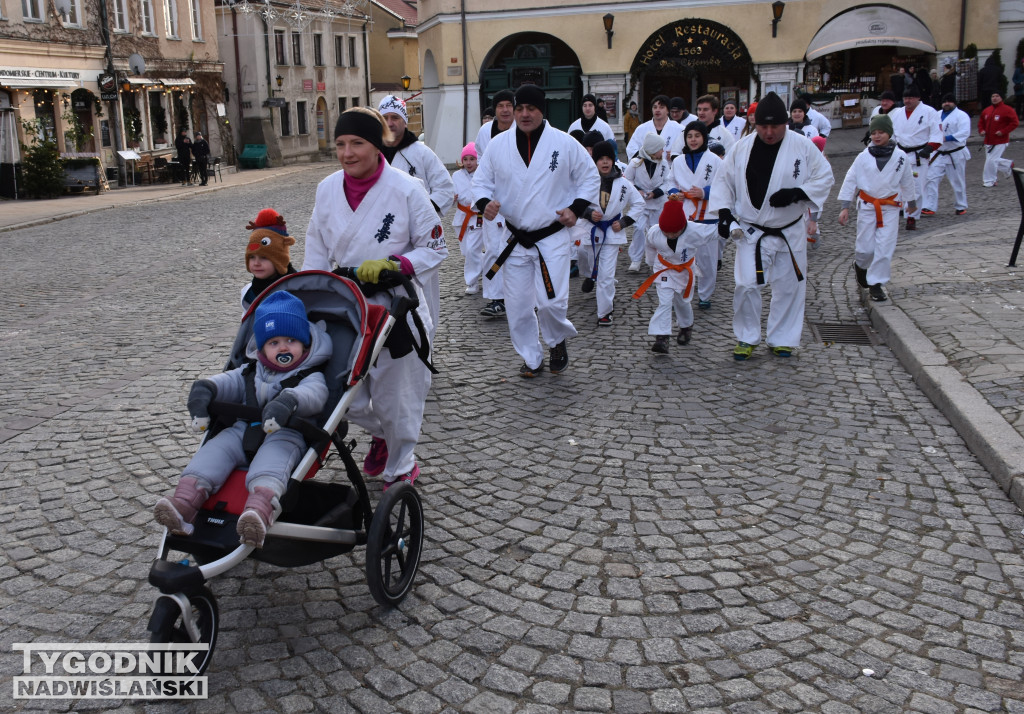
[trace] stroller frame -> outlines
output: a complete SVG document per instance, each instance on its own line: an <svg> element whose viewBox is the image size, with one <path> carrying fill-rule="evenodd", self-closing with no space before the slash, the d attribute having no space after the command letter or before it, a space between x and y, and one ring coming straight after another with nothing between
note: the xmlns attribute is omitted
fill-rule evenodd
<svg viewBox="0 0 1024 714"><path fill-rule="evenodd" d="M347 424L345 416L398 320L402 320L419 305L410 279L384 270L380 283L403 286L406 295L394 295L390 309L367 302L357 281L324 271L307 271L282 277L259 296L245 314L225 369L236 367L244 360L256 307L272 292L287 290L304 302L309 320L331 318L327 328L335 349L324 371L330 393L320 425L293 417L288 426L301 432L309 446L290 476L279 519L269 528L262 548L239 544L234 527L246 495L244 470L235 470L223 488L211 496L196 517L194 534L180 537L164 531L147 580L159 590L147 627L154 642L207 643L199 669L201 674L210 663L220 619L215 597L206 584L250 557L284 567L309 564L351 551L357 545L367 545L366 570L370 593L381 606L399 605L411 589L422 551L424 524L422 502L413 486L400 480L387 488L374 511L361 472L352 455L354 440L346 444ZM260 422L259 408L214 402L209 411L225 427L239 418ZM327 460L332 444L341 459L350 485L310 480ZM171 550L190 554L197 563L169 561ZM216 427L207 432L203 442L217 433Z"/></svg>

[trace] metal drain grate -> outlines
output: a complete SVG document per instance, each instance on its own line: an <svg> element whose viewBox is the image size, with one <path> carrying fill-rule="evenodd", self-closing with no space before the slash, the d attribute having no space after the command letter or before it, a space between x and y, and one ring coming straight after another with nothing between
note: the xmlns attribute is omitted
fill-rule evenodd
<svg viewBox="0 0 1024 714"><path fill-rule="evenodd" d="M809 323L817 341L830 344L876 345L880 343L877 334L868 325L855 323Z"/></svg>

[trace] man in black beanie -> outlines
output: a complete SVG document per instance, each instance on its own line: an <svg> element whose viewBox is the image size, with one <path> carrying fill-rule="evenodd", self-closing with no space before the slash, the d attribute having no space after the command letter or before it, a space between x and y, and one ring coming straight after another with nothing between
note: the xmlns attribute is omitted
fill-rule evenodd
<svg viewBox="0 0 1024 714"><path fill-rule="evenodd" d="M727 154L712 183L707 218L718 216L720 236L733 238L736 243L733 329L738 341L733 353L737 361L747 360L761 340L762 285L769 284L772 290L765 341L775 356L789 357L799 345L803 326L806 288L807 213L820 211L834 181L831 168L815 144L787 129L788 116L784 102L772 91L756 105L755 133L742 137Z"/></svg>
<svg viewBox="0 0 1024 714"><path fill-rule="evenodd" d="M594 131L600 132L601 140L609 141L615 146L615 135L609 124L598 115L597 108L598 101L594 94L585 94L582 100L582 117L576 120L568 128L569 133L576 129L582 130L585 134Z"/></svg>
<svg viewBox="0 0 1024 714"><path fill-rule="evenodd" d="M921 101L921 92L915 85L911 84L903 92L904 107L892 109L889 115L893 123L893 139L907 155L912 164L912 168L915 178L915 191L916 211L906 212L906 230L916 230L917 220L920 218L929 168L928 159L934 149L941 145L942 139L938 112ZM904 196L903 201L909 201L910 196Z"/></svg>
<svg viewBox="0 0 1024 714"><path fill-rule="evenodd" d="M542 340L549 348L549 368L552 373L564 372L568 365L566 341L578 333L567 317L571 238L569 229L591 204L598 204L600 187L598 171L588 152L572 137L547 123L543 114L546 102L544 91L534 85L523 85L515 93L515 129L494 137L475 174L476 207L488 222L496 219L499 210L512 237L485 277L503 275L507 315L513 347L525 361L519 371L520 377L537 377L545 368Z"/></svg>

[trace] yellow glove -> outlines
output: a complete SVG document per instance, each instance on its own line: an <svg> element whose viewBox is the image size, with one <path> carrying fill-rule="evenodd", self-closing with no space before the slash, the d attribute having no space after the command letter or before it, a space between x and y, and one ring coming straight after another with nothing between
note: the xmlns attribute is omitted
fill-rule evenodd
<svg viewBox="0 0 1024 714"><path fill-rule="evenodd" d="M381 272L385 270L399 271L401 266L398 262L387 259L380 259L376 260L366 260L357 268L356 273L358 279L363 282L368 283L377 283Z"/></svg>

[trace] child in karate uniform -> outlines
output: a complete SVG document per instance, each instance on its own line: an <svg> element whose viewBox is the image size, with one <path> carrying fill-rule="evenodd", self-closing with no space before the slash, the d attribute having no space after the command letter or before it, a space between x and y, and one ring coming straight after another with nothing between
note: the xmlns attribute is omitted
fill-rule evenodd
<svg viewBox="0 0 1024 714"><path fill-rule="evenodd" d="M458 240L464 259L465 295L478 294L484 270L484 244L482 215L473 208L472 182L477 166L478 158L475 144L471 142L462 149L460 160L461 168L452 175L455 191L456 210L452 220L453 229L458 231Z"/></svg>

